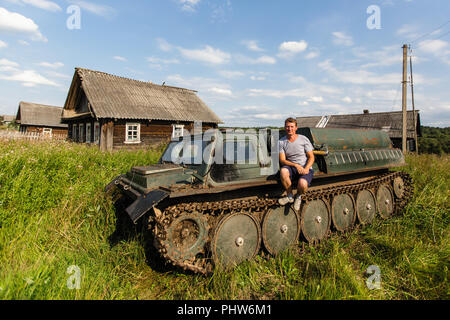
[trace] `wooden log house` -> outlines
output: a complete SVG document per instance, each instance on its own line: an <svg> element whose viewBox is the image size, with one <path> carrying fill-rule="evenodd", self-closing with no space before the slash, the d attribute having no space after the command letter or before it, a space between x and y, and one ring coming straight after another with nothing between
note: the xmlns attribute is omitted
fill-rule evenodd
<svg viewBox="0 0 450 320"><path fill-rule="evenodd" d="M20 124L19 131L24 132L31 133L29 132L38 133L44 135L67 135L68 129L67 124L62 123L61 119L63 108L59 107L27 102L21 102L20 101L16 118L16 123Z"/></svg>
<svg viewBox="0 0 450 320"><path fill-rule="evenodd" d="M196 95L196 91L135 80L82 68L76 68L71 85L64 107L62 121L68 124L68 136L72 141L82 143L97 143L102 151L109 151L121 149L144 149L169 141L173 138L181 136L188 130L192 134L195 121L201 121L203 130L216 127L222 122L214 112Z"/></svg>

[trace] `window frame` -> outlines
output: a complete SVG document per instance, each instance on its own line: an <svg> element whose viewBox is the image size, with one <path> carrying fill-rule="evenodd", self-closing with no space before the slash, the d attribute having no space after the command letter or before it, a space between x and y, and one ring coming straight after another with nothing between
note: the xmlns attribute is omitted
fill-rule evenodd
<svg viewBox="0 0 450 320"><path fill-rule="evenodd" d="M73 124L72 129L72 139L74 142L78 142L79 136L79 131L78 124Z"/></svg>
<svg viewBox="0 0 450 320"><path fill-rule="evenodd" d="M42 129L42 135L44 136L49 135L51 138L52 134L52 128L48 128L46 127Z"/></svg>
<svg viewBox="0 0 450 320"><path fill-rule="evenodd" d="M80 123L79 126L79 142L84 143L85 141L85 125L84 123Z"/></svg>
<svg viewBox="0 0 450 320"><path fill-rule="evenodd" d="M184 129L185 125L177 124L175 124L171 125L173 126L172 135L172 139L177 139L183 137L184 133ZM176 136L175 134L177 130L177 129L181 129L181 134Z"/></svg>
<svg viewBox="0 0 450 320"><path fill-rule="evenodd" d="M85 127L86 128L85 133L85 141L86 143L90 143L92 142L91 139L92 132L91 131L91 124L92 123L88 122Z"/></svg>
<svg viewBox="0 0 450 320"><path fill-rule="evenodd" d="M98 122L94 122L94 141L93 141L94 143L99 144L100 140L100 123Z"/></svg>
<svg viewBox="0 0 450 320"><path fill-rule="evenodd" d="M141 131L141 123L135 122L127 122L125 126L125 139L124 143L127 144L139 144L141 143L141 139L140 135ZM131 131L136 131L136 136L135 140L133 137L133 133L131 136L131 140L129 133ZM136 126L138 128L135 130L133 129L131 130L128 128L132 126Z"/></svg>

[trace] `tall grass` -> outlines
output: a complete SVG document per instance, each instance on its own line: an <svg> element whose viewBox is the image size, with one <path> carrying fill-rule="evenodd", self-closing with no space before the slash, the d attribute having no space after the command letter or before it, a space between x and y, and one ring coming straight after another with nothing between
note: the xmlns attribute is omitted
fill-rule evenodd
<svg viewBox="0 0 450 320"><path fill-rule="evenodd" d="M103 192L104 186L116 176L127 171L131 166L155 163L162 150L131 152L100 153L97 148L67 143L0 141L0 299L445 299L449 298L448 275L450 257L448 187L450 180L449 156L411 156L407 158L408 166L402 169L412 174L415 184L414 197L401 215L387 220L376 219L372 225L360 228L349 234L334 234L320 245L312 246L303 244L287 251L272 259L262 255L231 270L216 270L210 278L182 272L161 265L152 249L147 233L143 228L131 226L126 217L116 217L113 200ZM370 275L365 272L370 265L377 265L381 273L381 289L368 289L366 282ZM68 283L75 273L68 273L69 266L78 266L80 273L80 289L70 289Z"/></svg>

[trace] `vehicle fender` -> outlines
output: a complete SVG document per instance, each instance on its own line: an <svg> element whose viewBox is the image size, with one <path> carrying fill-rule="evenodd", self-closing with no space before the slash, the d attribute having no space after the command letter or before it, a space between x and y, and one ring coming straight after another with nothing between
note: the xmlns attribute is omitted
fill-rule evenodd
<svg viewBox="0 0 450 320"><path fill-rule="evenodd" d="M142 194L141 196L137 197L135 201L129 206L125 210L135 224L143 215L156 205L169 196L169 192L159 189L148 192L150 193Z"/></svg>

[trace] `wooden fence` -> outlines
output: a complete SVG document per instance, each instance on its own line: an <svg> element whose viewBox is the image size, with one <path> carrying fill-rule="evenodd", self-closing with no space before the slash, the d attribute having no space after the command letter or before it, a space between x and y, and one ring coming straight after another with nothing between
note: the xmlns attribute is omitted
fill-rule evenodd
<svg viewBox="0 0 450 320"><path fill-rule="evenodd" d="M0 139L15 140L32 140L30 141L37 140L66 140L67 138L67 134L52 134L44 133L46 134L35 132L24 132L14 131L4 130L0 130Z"/></svg>

